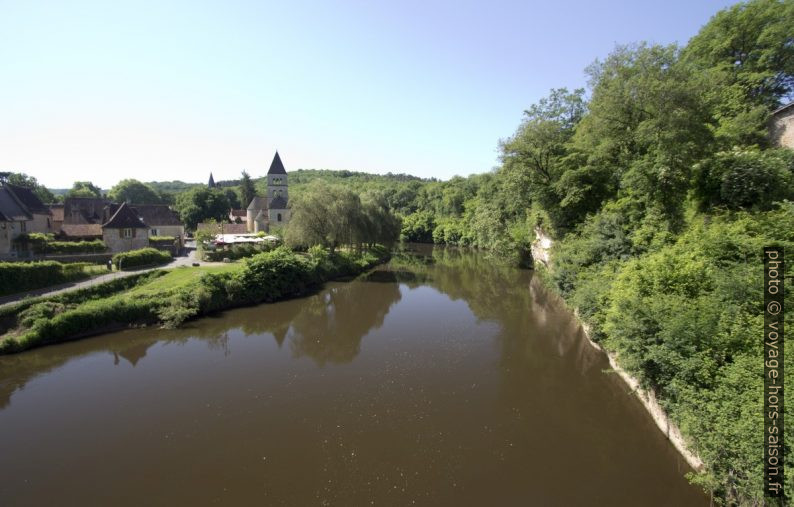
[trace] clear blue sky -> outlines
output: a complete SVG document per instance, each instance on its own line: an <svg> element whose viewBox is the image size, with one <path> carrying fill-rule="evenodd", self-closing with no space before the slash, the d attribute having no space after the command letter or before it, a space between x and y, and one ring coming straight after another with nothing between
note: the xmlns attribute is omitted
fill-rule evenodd
<svg viewBox="0 0 794 507"><path fill-rule="evenodd" d="M524 109L556 87L585 86L584 68L596 58L603 58L618 44L641 41L684 44L714 13L733 2L712 0L523 2L517 1L282 2L246 1L0 1L0 169L29 173L51 188L68 187L75 180L89 180L107 189L121 179L205 181L212 170L216 180L237 178L242 169L261 177L277 148L288 170L303 168L347 169L381 173L391 171L441 178L487 171L497 164L497 141L514 133Z"/></svg>

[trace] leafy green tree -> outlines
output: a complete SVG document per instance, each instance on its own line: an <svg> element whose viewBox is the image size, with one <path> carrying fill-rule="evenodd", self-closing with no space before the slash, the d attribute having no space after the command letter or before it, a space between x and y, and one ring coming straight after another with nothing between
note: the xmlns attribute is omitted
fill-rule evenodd
<svg viewBox="0 0 794 507"><path fill-rule="evenodd" d="M710 100L714 105L714 113L718 123L716 134L723 147L728 149L735 145L765 145L767 141L767 121L769 112L783 101L789 100L794 89L794 20L794 0L754 0L740 3L719 12L690 41L684 52L685 61L708 79Z"/></svg>
<svg viewBox="0 0 794 507"><path fill-rule="evenodd" d="M434 215L427 211L420 211L404 217L402 222L401 235L404 240L409 242L428 243L432 243L433 239L433 232L436 226Z"/></svg>
<svg viewBox="0 0 794 507"><path fill-rule="evenodd" d="M581 121L572 140L577 154L569 160L578 166L560 177L559 188L563 197L560 206L575 208L579 218L597 210L605 200L616 197L619 189L622 193L643 201L648 208L659 208L672 223L680 224L683 204L687 194L692 165L712 150L711 117L702 80L688 66L679 64L679 49L675 46L640 45L619 47L604 61L594 63L588 70L593 91L588 113Z"/></svg>
<svg viewBox="0 0 794 507"><path fill-rule="evenodd" d="M240 200L238 193L234 189L230 188L224 188L224 193L231 208L238 209L242 206Z"/></svg>
<svg viewBox="0 0 794 507"><path fill-rule="evenodd" d="M124 179L111 188L107 195L109 199L115 202L126 202L132 204L162 204L162 197L150 186L134 179Z"/></svg>
<svg viewBox="0 0 794 507"><path fill-rule="evenodd" d="M500 175L505 184L504 189L510 195L514 213L522 212L529 208L533 200L537 202L554 217L561 216L560 203L570 192L581 192L581 187L569 188L559 184L566 170L563 160L568 153L567 144L570 140L576 127L586 112L583 89L578 89L571 92L564 88L552 90L549 96L542 99L524 112L525 117L514 136L500 143L503 165ZM567 225L561 217L556 226L563 227Z"/></svg>
<svg viewBox="0 0 794 507"><path fill-rule="evenodd" d="M228 199L224 191L218 188L210 189L202 186L200 187L195 187L178 195L175 203L174 208L180 215L180 217L188 229L195 230L198 223L210 219L214 219L220 221L226 221L228 217L228 211L230 207Z"/></svg>
<svg viewBox="0 0 794 507"><path fill-rule="evenodd" d="M247 207L252 201L256 194L255 186L249 174L244 169L241 174L241 178L239 187L240 201L241 207Z"/></svg>
<svg viewBox="0 0 794 507"><path fill-rule="evenodd" d="M66 197L77 197L100 198L103 196L101 189L90 182L86 181L76 181L73 185L71 189L67 192Z"/></svg>

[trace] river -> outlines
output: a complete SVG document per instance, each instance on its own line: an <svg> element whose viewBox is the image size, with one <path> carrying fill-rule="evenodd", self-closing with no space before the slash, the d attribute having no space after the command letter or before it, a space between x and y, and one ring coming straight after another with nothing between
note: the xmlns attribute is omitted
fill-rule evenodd
<svg viewBox="0 0 794 507"><path fill-rule="evenodd" d="M133 329L0 358L0 505L342 505L448 505L452 506L567 505L708 505L708 498L683 477L690 470L617 375L609 373L607 358L589 345L573 315L527 271L500 267L481 254L445 249L421 249L396 255L392 262L352 281L331 282L311 296L230 311L195 321L178 330Z"/></svg>

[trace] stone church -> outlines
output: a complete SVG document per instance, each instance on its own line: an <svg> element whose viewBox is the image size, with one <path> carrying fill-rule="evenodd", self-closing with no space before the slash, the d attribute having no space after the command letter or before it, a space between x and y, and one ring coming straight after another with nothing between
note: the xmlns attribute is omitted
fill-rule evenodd
<svg viewBox="0 0 794 507"><path fill-rule="evenodd" d="M267 173L267 191L266 196L255 196L247 207L246 214L246 228L249 233L256 233L262 231L268 232L271 227L280 227L287 224L290 216L288 206L288 175L277 151Z"/></svg>

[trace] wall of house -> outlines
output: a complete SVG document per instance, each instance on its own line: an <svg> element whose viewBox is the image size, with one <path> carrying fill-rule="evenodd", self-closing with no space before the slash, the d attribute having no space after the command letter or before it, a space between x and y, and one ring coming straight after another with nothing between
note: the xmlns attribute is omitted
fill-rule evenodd
<svg viewBox="0 0 794 507"><path fill-rule="evenodd" d="M150 246L149 245L148 229L134 229L135 236L131 238L126 238L122 237L123 229L116 229L108 228L103 230L103 240L110 250L115 253L125 251L134 250Z"/></svg>
<svg viewBox="0 0 794 507"><path fill-rule="evenodd" d="M28 221L27 230L28 233L52 233L53 231L51 217L49 214L33 214L33 220L29 222Z"/></svg>
<svg viewBox="0 0 794 507"><path fill-rule="evenodd" d="M1 255L7 258L14 252L14 240L21 234L31 232L30 227L33 221L26 221L24 222L0 222L0 255Z"/></svg>
<svg viewBox="0 0 794 507"><path fill-rule="evenodd" d="M790 107L776 116L773 120L771 135L773 141L776 145L789 148L794 150L794 107Z"/></svg>

